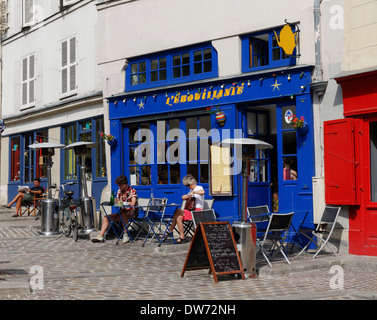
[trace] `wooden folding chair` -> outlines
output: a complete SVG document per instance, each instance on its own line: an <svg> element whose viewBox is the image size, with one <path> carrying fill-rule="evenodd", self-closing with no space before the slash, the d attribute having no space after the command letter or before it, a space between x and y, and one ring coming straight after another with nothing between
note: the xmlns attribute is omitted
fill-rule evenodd
<svg viewBox="0 0 377 320"><path fill-rule="evenodd" d="M40 214L41 206L41 200L45 199L47 190L46 192L45 190L40 196L34 195L34 197L32 201L27 202L22 201L21 213L20 216L21 216L26 213L29 217L31 215L35 217L36 215ZM22 210L22 207L24 207L24 210Z"/></svg>

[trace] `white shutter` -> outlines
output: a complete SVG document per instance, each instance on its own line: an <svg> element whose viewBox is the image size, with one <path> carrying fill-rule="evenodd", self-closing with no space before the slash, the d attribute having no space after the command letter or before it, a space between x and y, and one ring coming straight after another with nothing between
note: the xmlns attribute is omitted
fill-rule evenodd
<svg viewBox="0 0 377 320"><path fill-rule="evenodd" d="M36 91L35 84L36 79L35 72L35 56L36 55L32 54L22 60L21 73L21 109L34 106L35 98L35 89Z"/></svg>
<svg viewBox="0 0 377 320"><path fill-rule="evenodd" d="M74 37L70 39L70 90L72 91L76 89L76 38Z"/></svg>
<svg viewBox="0 0 377 320"><path fill-rule="evenodd" d="M62 42L61 53L62 54L61 61L61 66L62 88L62 95L66 95L69 94L74 93L77 87L76 80L77 75L76 42L76 37L73 37Z"/></svg>
<svg viewBox="0 0 377 320"><path fill-rule="evenodd" d="M68 50L67 41L63 41L62 43L61 52L61 66L62 86L62 94L63 94L67 93L68 89L68 84L67 86L68 80L67 72L68 64L68 59L67 61L68 55Z"/></svg>
<svg viewBox="0 0 377 320"><path fill-rule="evenodd" d="M23 27L30 26L33 24L34 24L34 11L35 7L34 4L34 0L23 0Z"/></svg>

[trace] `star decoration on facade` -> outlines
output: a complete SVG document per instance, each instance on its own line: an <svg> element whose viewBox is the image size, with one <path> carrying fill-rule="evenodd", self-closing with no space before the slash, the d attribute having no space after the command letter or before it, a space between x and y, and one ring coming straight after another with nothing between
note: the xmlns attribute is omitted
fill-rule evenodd
<svg viewBox="0 0 377 320"><path fill-rule="evenodd" d="M144 110L144 105L145 105L141 99L140 104L138 104L140 110L141 109L143 108Z"/></svg>
<svg viewBox="0 0 377 320"><path fill-rule="evenodd" d="M272 85L270 86L274 87L273 90L274 91L277 87L278 91L279 89L280 91L279 86L283 84L278 84L277 79L275 79L275 83Z"/></svg>

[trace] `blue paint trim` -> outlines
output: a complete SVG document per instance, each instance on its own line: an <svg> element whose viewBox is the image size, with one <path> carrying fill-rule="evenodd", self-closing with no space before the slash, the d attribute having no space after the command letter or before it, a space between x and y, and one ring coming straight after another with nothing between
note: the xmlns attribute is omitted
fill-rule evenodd
<svg viewBox="0 0 377 320"><path fill-rule="evenodd" d="M296 47L291 57L285 59L273 60L273 50L280 47L273 47L274 28L266 31L260 32L255 33L247 35L241 37L241 48L242 56L241 67L243 73L248 72L263 70L279 67L296 65L296 57L295 59L296 51ZM250 67L250 52L249 39L262 35L268 36L268 43L266 46L268 51L267 58L268 62L266 65L257 67ZM280 57L282 57L283 50L280 48ZM276 33L280 36L280 32L275 28ZM262 40L255 39L259 42ZM292 27L293 32L295 27Z"/></svg>
<svg viewBox="0 0 377 320"><path fill-rule="evenodd" d="M125 92L129 92L149 88L156 88L158 87L183 83L217 77L218 75L218 56L217 52L210 43L203 44L166 51L154 54L129 59L129 64L126 70L125 88ZM207 72L202 72L198 74L195 74L194 69L194 51L204 50L206 49L211 49L212 58L211 59L211 71ZM190 54L190 60L189 66L190 70L190 75L177 78L173 78L173 56L181 55L183 54ZM166 58L166 75L167 79L154 82L152 82L150 77L151 69L151 60ZM131 65L140 63L141 62L145 62L146 66L145 72L140 70L134 75L142 73L146 75L146 82L142 84L132 85L131 82L131 76L132 74Z"/></svg>

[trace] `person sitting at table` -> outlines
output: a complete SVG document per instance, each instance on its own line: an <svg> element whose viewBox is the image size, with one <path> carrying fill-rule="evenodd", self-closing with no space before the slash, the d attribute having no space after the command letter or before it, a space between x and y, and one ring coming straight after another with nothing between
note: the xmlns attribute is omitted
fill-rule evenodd
<svg viewBox="0 0 377 320"><path fill-rule="evenodd" d="M183 185L189 188L190 190L188 193L182 196L182 199L185 200L189 199L191 197L195 197L195 210L203 210L204 206L204 196L205 192L202 186L197 185L196 179L190 174L187 174L182 180ZM172 234L176 224L181 237L176 241L181 244L185 239L183 222L186 221L192 220L192 215L190 210L184 209L177 209L174 214L169 230Z"/></svg>
<svg viewBox="0 0 377 320"><path fill-rule="evenodd" d="M2 206L6 208L11 208L11 207L15 202L16 204L16 211L14 215L11 217L16 217L21 216L21 208L23 204L31 203L33 200L35 195L36 196L40 196L44 193L44 189L40 184L41 181L40 178L35 178L33 179L34 187L30 188L25 191L21 192L18 192L16 196L14 198L9 204L5 205Z"/></svg>
<svg viewBox="0 0 377 320"><path fill-rule="evenodd" d="M115 182L119 187L115 201L116 202L124 202L122 203L128 202L128 205L133 206L137 206L137 194L136 190L128 185L128 180L126 176L122 175L116 178ZM109 214L108 217L106 216L103 218L101 230L99 235L91 237L91 242L102 242L105 234L109 226L109 219L113 220L115 219L119 219L119 216L116 214ZM135 209L129 208L121 208L120 213L124 223L123 243L126 243L130 241L126 228L129 220L134 213Z"/></svg>

